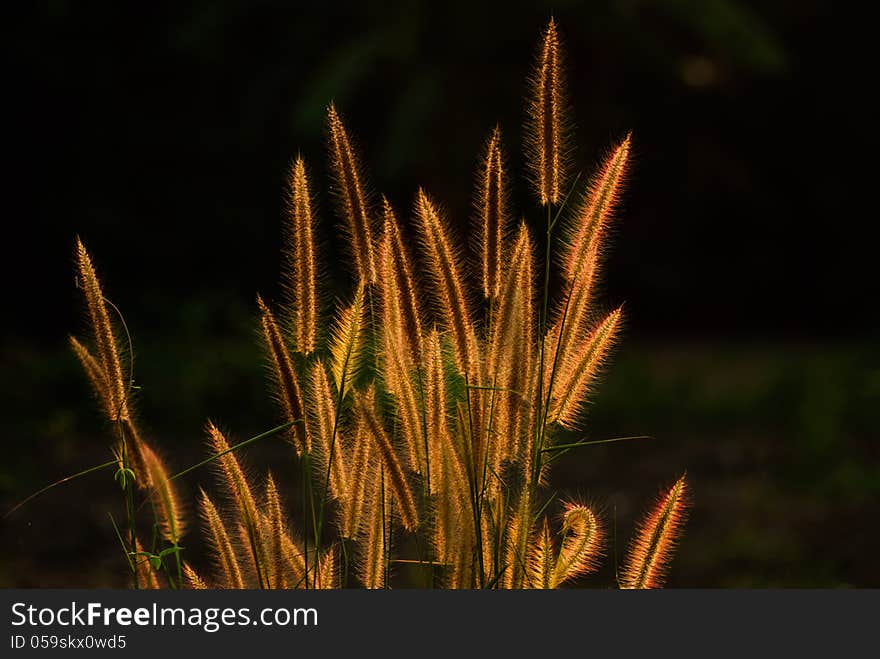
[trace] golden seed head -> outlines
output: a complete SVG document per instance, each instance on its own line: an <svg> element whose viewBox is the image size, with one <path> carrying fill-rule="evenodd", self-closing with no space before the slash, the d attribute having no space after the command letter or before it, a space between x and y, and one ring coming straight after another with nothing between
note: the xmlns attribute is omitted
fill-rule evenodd
<svg viewBox="0 0 880 659"><path fill-rule="evenodd" d="M529 80L530 88L526 126L527 160L536 194L542 206L557 205L561 201L567 176L566 167L569 128L568 124L564 77L561 60L560 42L555 22L552 18L544 32L535 68Z"/></svg>
<svg viewBox="0 0 880 659"><path fill-rule="evenodd" d="M286 219L284 227L284 256L282 284L285 292L286 304L292 322L295 350L305 355L314 351L316 347L317 319L316 276L317 271L313 233L314 221L308 178L303 160L298 156L289 170L286 200Z"/></svg>
<svg viewBox="0 0 880 659"><path fill-rule="evenodd" d="M478 209L481 228L482 282L484 298L494 298L499 295L501 284L502 241L506 222L506 197L504 164L501 146L501 130L496 126L487 142L478 179Z"/></svg>
<svg viewBox="0 0 880 659"><path fill-rule="evenodd" d="M461 266L451 242L443 220L436 207L421 188L417 196L416 210L422 235L422 241L434 282L442 316L449 327L455 348L456 363L460 371L470 377L472 385L479 382L479 365L475 329L467 301Z"/></svg>
<svg viewBox="0 0 880 659"><path fill-rule="evenodd" d="M372 223L368 201L363 185L359 161L348 134L332 102L327 109L327 116L331 169L334 180L334 187L340 211L345 220L345 229L351 241L359 278L368 285L376 282L377 273L375 261Z"/></svg>
<svg viewBox="0 0 880 659"><path fill-rule="evenodd" d="M263 338L270 360L272 375L277 387L277 397L285 415L285 420L292 423L289 433L298 455L311 450L311 439L305 421L300 389L292 361L278 323L274 315L259 295L256 300L260 313Z"/></svg>
<svg viewBox="0 0 880 659"><path fill-rule="evenodd" d="M644 517L632 542L627 559L622 569L620 583L621 587L627 589L646 589L662 587L678 540L680 538L689 508L689 494L684 475L666 492L660 496L652 510Z"/></svg>

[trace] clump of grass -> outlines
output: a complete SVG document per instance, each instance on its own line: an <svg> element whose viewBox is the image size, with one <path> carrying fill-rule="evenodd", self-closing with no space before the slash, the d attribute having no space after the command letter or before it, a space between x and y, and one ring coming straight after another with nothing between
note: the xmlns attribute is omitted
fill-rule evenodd
<svg viewBox="0 0 880 659"><path fill-rule="evenodd" d="M569 146L571 135L559 33L552 19L544 32L530 83L526 128L530 184L543 211L546 251L540 264L530 223L513 224L500 128L496 127L486 141L476 182L479 259L467 257L438 203L424 188L416 191L413 211L419 250L414 254L389 200L376 207L367 192L363 166L353 139L332 102L327 109L328 150L338 214L353 258L354 290L331 319L321 317L312 191L303 157L297 157L289 170L281 304L276 308L258 296L257 307L281 427L235 446L209 422L209 462L215 464L225 498L217 504L202 489L198 506L213 564L203 576L180 557L186 514L164 462L136 429L117 333L90 260L81 243L77 244L78 273L92 327L95 355L80 341L70 340L105 413L120 435L117 450L127 513L127 538L123 538L136 584L143 586L261 588L391 587L398 563L419 564L425 585L458 588L556 588L594 572L608 547L603 521L582 501L562 502L559 528L550 523L545 491L552 464L568 451L594 442L560 443L561 430L578 429L590 394L620 333L624 310L601 313L593 300L604 244L629 167L631 138L626 136L585 184L570 171ZM664 495L639 528L622 571L621 588L659 588L685 517L687 485L683 476ZM245 445L276 432L287 435L303 474L303 518L293 520L270 474L259 488L236 455ZM153 542L146 551L137 538L134 482L143 491L153 510ZM550 294L550 271L559 267L563 290ZM554 260L552 247L561 242L561 257ZM331 326L326 341L317 328Z"/></svg>

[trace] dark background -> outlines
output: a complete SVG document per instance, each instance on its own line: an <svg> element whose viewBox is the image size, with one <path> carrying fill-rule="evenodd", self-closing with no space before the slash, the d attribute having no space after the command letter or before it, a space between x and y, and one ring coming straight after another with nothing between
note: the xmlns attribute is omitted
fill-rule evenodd
<svg viewBox="0 0 880 659"><path fill-rule="evenodd" d="M504 131L518 211L537 229L543 219L523 180L520 140L525 84L540 31L552 13L558 20L566 48L576 131L575 168L589 172L614 141L633 130L636 159L605 266L601 305L627 304L626 334L590 410L586 432L591 439L647 433L655 439L581 450L553 474L555 485L595 502L618 527L616 554L621 554L634 520L658 489L686 469L694 491L694 510L670 578L671 586L879 586L877 500L880 489L876 421L880 404L880 360L873 214L852 205L864 127L871 119L853 79L852 17L834 14L831 1L649 0L535 3L528 8L470 2L362 2L348 9L338 3L234 2L153 3L148 13L137 4L32 2L7 17L5 98L4 313L2 344L0 502L4 511L50 481L109 459L109 436L65 340L86 330L73 275L73 240L80 235L96 261L108 297L121 307L133 335L141 422L176 470L204 456L203 425L209 416L242 440L276 424L255 331L255 293L278 299L282 172L299 150L312 168L323 226L327 297L346 294L350 281L327 192L322 122L325 104L333 98L360 142L374 191L386 193L408 223L416 186L425 185L466 233L478 149L496 121ZM55 488L0 522L0 584L8 586L88 586L124 584L123 560L106 513L119 503L108 471ZM269 440L246 455L255 472L293 470L287 447ZM205 470L185 482L188 499L211 475ZM608 587L611 567L586 583Z"/></svg>

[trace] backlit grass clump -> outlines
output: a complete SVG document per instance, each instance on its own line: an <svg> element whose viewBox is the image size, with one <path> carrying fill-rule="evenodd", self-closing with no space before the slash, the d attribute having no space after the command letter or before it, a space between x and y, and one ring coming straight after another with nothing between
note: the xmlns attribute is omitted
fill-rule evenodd
<svg viewBox="0 0 880 659"><path fill-rule="evenodd" d="M201 491L196 506L214 565L198 574L188 562L180 539L194 527L167 463L138 429L132 412L130 342L120 316L105 299L89 255L77 242L78 281L86 299L92 345L70 341L115 432L116 478L124 495L126 517L117 527L137 587L302 588L391 587L397 563L419 564L424 585L452 588L555 588L596 570L609 536L597 513L581 501L546 501L552 464L581 443L560 444L560 429L577 429L588 397L621 328L622 309L600 313L593 301L603 244L630 162L630 136L613 148L588 183L570 175L567 145L571 137L557 28L552 19L542 36L527 103L527 162L547 250L539 256L529 224L513 222L501 130L492 130L480 159L474 225L481 249L473 257L465 256L441 209L427 189L418 189L412 211L416 231L409 236L390 200L370 196L353 141L333 103L326 110L332 193L347 242L356 286L330 319L322 315L312 184L304 161L297 157L288 172L282 300L276 305L257 297L256 306L282 425L264 434L285 433L302 474L303 516L293 520L270 473L257 482L240 466L241 448L260 437L234 445L212 422L207 425L210 455L224 493L218 500ZM684 476L662 495L638 528L617 581L622 588L659 588L685 517L688 493ZM560 269L562 289L549 291L551 267ZM562 511L551 523L548 509Z"/></svg>

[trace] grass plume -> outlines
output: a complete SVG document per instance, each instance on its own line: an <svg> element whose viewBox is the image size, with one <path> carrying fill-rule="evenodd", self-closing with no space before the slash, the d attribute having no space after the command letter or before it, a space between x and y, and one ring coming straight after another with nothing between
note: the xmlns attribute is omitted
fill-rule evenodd
<svg viewBox="0 0 880 659"><path fill-rule="evenodd" d="M675 546L680 536L686 519L689 506L688 487L683 475L671 488L660 497L652 509L641 522L634 538L620 578L621 589L644 589L659 588L663 586L665 578Z"/></svg>
<svg viewBox="0 0 880 659"><path fill-rule="evenodd" d="M288 171L288 188L286 198L286 215L284 227L284 259L282 284L286 294L286 302L292 322L295 351L306 355L314 351L317 346L317 307L316 274L317 268L313 232L314 220L308 179L304 161L298 156Z"/></svg>
<svg viewBox="0 0 880 659"><path fill-rule="evenodd" d="M483 295L487 298L494 298L499 295L501 284L502 244L507 216L506 184L504 162L501 144L501 129L496 126L487 142L478 180L478 211L481 224L481 243Z"/></svg>
<svg viewBox="0 0 880 659"><path fill-rule="evenodd" d="M311 450L311 441L306 424L301 422L304 416L301 392L293 364L278 323L274 315L258 295L257 302L260 313L262 333L271 362L272 371L278 390L278 400L283 409L286 421L291 422L290 435L298 455Z"/></svg>
<svg viewBox="0 0 880 659"><path fill-rule="evenodd" d="M370 284L375 283L377 274L372 223L367 199L362 180L361 171L358 158L345 127L332 102L327 109L327 122L329 138L331 167L340 213L344 216L346 230L351 241L358 275L363 282Z"/></svg>
<svg viewBox="0 0 880 659"><path fill-rule="evenodd" d="M556 205L562 200L567 178L566 174L568 138L567 106L560 40L555 20L551 18L543 34L537 61L529 82L529 98L527 106L526 139L531 180L541 206Z"/></svg>
<svg viewBox="0 0 880 659"><path fill-rule="evenodd" d="M232 446L212 422L207 423L209 457L173 476L157 448L138 430L133 406L133 350L122 313L105 298L90 257L79 239L76 243L77 282L84 295L91 340L69 342L114 433L113 460L93 470L116 466L126 512L126 528L117 531L137 587L306 588L393 587L401 571L391 569L398 561L416 566L425 585L455 588L558 588L596 571L605 541L602 519L590 507L562 499L549 489L550 468L571 450L620 440L585 439L573 442L565 434L579 426L598 377L622 331L622 307L600 314L595 298L603 251L631 163L630 135L612 149L586 185L568 176L570 123L559 29L552 18L543 32L525 106L528 179L538 202L511 228L513 194L497 125L482 148L476 196L479 254L459 250L454 220L419 186L413 210L420 250L413 250L388 198L373 209L363 166L334 104L326 107L331 184L357 276L354 290L342 294L328 333L321 329L315 236L319 231L305 161L297 155L286 174L281 304L278 315L258 296L259 327L284 424ZM687 512L688 490L683 476L640 523L618 583L623 588L661 587ZM196 572L178 541L188 527L181 477L212 463L225 497L213 499L199 487L198 510L212 566ZM282 433L291 440L303 500L289 509L281 471L251 479L243 468L242 451L258 440ZM545 250L541 273L537 272L536 235ZM145 550L137 537L154 539Z"/></svg>

